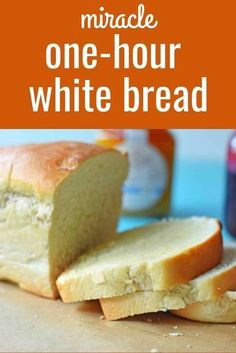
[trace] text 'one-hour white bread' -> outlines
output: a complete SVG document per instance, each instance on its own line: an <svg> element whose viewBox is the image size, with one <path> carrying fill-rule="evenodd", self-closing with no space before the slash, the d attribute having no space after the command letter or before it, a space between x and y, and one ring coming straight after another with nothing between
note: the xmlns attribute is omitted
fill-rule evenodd
<svg viewBox="0 0 236 353"><path fill-rule="evenodd" d="M57 285L61 296L64 302L68 302L118 296L142 290L153 290L166 289L188 281L219 263L222 257L222 250L221 227L218 220L198 217L180 220L167 220L152 224L117 235L114 239L86 253L70 266L57 280Z"/></svg>
<svg viewBox="0 0 236 353"><path fill-rule="evenodd" d="M221 297L227 290L236 290L236 250L230 248L225 250L224 256L220 265L194 279L186 284L183 284L169 290L157 291L143 291L114 298L101 299L100 301L105 317L110 320L113 320L144 313L186 308L189 304L201 301L212 300ZM209 251L214 251L213 249Z"/></svg>
<svg viewBox="0 0 236 353"><path fill-rule="evenodd" d="M0 279L16 282L20 287L43 296L53 298L57 297L58 293L55 282L58 276L82 251L111 237L115 231L121 203L121 192L122 184L127 174L128 166L127 157L116 151L103 148L95 145L73 142L60 142L48 144L36 144L5 148L0 148Z"/></svg>
<svg viewBox="0 0 236 353"><path fill-rule="evenodd" d="M172 311L172 313L178 316L192 320L196 321L214 323L236 323L236 292L228 291L221 297L219 299L194 303L188 306L184 309L176 310Z"/></svg>

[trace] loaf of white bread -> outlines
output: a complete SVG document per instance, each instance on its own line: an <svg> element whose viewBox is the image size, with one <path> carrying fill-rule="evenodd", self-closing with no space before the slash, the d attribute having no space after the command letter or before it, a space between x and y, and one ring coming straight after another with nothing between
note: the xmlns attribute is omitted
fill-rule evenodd
<svg viewBox="0 0 236 353"><path fill-rule="evenodd" d="M113 236L115 232L121 204L121 191L123 182L127 176L128 166L127 156L123 155L118 151L106 149L95 145L73 142L59 142L48 144L36 144L5 148L0 148L0 279L14 282L24 289L46 297L53 298L59 297L56 285L56 279L66 268L73 261L85 250Z"/></svg>

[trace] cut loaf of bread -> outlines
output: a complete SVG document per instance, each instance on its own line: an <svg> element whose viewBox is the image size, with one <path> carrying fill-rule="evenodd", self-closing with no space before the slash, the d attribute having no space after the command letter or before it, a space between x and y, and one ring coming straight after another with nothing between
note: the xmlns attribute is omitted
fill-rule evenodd
<svg viewBox="0 0 236 353"><path fill-rule="evenodd" d="M166 220L129 231L123 233L114 237L114 239L86 253L70 266L57 280L57 285L61 296L64 302L114 297L145 290L160 290L167 289L188 281L217 265L222 259L222 248L221 227L218 221L214 219L193 217L188 219L176 220Z"/></svg>
<svg viewBox="0 0 236 353"><path fill-rule="evenodd" d="M119 152L102 148L98 146L74 142L59 142L48 144L36 144L5 148L0 148L0 279L14 282L24 289L49 298L56 298L58 294L55 281L59 274L83 251L114 235L120 210L122 184L127 174L128 168L127 158Z"/></svg>
<svg viewBox="0 0 236 353"><path fill-rule="evenodd" d="M192 320L196 321L214 323L236 323L236 292L228 291L227 293L218 299L214 300L195 303L188 306L184 309L176 310L172 311L172 313L178 316Z"/></svg>
<svg viewBox="0 0 236 353"><path fill-rule="evenodd" d="M188 283L177 286L169 290L163 291L143 291L114 298L101 299L100 301L105 317L110 320L114 320L143 313L172 310L185 308L190 304L197 302L209 300L213 300L220 297L229 290L236 290L236 249L225 249L224 257L220 265L194 279ZM210 253L215 250L209 249Z"/></svg>

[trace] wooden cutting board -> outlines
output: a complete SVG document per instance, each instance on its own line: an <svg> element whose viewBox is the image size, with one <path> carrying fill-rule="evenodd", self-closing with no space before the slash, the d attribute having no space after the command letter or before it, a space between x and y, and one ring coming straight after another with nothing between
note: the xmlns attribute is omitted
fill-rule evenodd
<svg viewBox="0 0 236 353"><path fill-rule="evenodd" d="M33 352L37 351L54 352L148 352L154 350L161 352L236 352L236 325L202 324L180 319L165 313L142 315L132 318L115 322L110 322L100 318L102 313L97 301L92 302L71 304L64 304L59 300L55 301L49 300L27 293L8 283L0 283L0 352L16 351ZM172 333L179 334L175 337Z"/></svg>

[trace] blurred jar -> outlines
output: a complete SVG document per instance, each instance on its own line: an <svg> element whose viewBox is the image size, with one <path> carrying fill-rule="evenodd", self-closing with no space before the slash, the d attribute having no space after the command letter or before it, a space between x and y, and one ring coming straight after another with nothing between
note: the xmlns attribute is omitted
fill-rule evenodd
<svg viewBox="0 0 236 353"><path fill-rule="evenodd" d="M235 237L236 237L236 130L231 137L229 143L228 149L227 168L227 181L226 202L226 226L229 232Z"/></svg>
<svg viewBox="0 0 236 353"><path fill-rule="evenodd" d="M100 130L97 137L97 143L109 147L116 148L122 151L128 152L130 168L128 177L124 185L123 194L123 214L129 215L152 216L162 216L168 214L170 209L171 197L171 189L173 172L174 152L175 146L174 139L170 133L166 130L127 129L121 130L109 129L111 130Z"/></svg>

